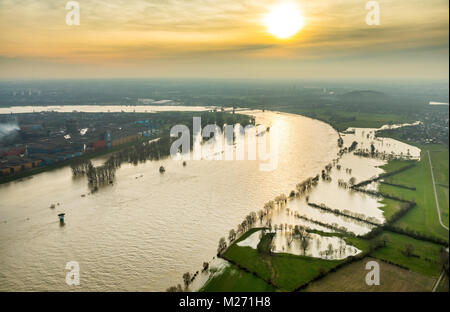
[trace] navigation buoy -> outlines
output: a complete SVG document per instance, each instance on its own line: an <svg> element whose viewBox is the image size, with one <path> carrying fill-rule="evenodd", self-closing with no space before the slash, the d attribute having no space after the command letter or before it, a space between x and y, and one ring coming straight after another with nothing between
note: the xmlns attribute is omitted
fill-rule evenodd
<svg viewBox="0 0 450 312"><path fill-rule="evenodd" d="M61 226L62 225L65 223L64 220L65 213L61 213L59 214L58 215Z"/></svg>

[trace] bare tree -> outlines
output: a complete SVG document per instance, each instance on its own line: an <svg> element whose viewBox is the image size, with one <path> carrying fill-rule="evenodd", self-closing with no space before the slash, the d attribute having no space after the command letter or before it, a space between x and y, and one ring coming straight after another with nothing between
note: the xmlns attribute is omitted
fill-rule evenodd
<svg viewBox="0 0 450 312"><path fill-rule="evenodd" d="M183 274L183 280L186 288L190 285L192 278L190 273L188 272L187 272Z"/></svg>
<svg viewBox="0 0 450 312"><path fill-rule="evenodd" d="M219 255L220 254L227 248L227 244L225 238L223 237L219 240L218 250L217 250Z"/></svg>
<svg viewBox="0 0 450 312"><path fill-rule="evenodd" d="M235 240L236 236L236 233L234 229L232 229L229 231L229 235L228 238L230 243L231 243Z"/></svg>
<svg viewBox="0 0 450 312"><path fill-rule="evenodd" d="M303 254L306 255L306 252L310 245L310 240L308 236L303 236L301 239L301 247L303 251Z"/></svg>

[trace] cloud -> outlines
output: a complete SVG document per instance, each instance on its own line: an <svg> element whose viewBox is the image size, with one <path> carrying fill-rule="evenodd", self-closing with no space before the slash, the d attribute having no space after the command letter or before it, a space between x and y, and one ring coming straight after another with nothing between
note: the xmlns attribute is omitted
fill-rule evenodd
<svg viewBox="0 0 450 312"><path fill-rule="evenodd" d="M365 24L365 0L329 0L317 1L297 0L307 23L299 34L290 40L281 41L269 35L261 21L262 17L277 0L99 0L93 1L79 0L81 8L81 26L70 27L65 24L65 1L55 0L1 0L0 5L0 56L6 57L0 64L13 68L21 62L57 64L79 65L83 72L90 72L85 68L96 64L103 67L116 66L117 70L126 68L128 62L130 71L137 63L150 64L165 63L182 64L187 62L215 64L219 67L220 61L239 66L244 62L261 61L258 66L266 66L264 60L281 64L288 59L297 61L343 59L393 55L398 52L408 55L402 62L412 63L414 53L407 52L421 50L422 55L428 53L436 57L435 50L448 48L448 2L443 0L380 0L381 10L381 26L371 27Z"/></svg>

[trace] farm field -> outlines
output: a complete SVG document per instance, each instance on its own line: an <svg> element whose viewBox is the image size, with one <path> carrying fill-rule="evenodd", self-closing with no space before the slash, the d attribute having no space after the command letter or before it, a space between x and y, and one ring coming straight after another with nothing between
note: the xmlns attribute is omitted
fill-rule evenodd
<svg viewBox="0 0 450 312"><path fill-rule="evenodd" d="M448 275L444 275L443 279L441 281L436 290L438 292L449 292L449 279Z"/></svg>
<svg viewBox="0 0 450 312"><path fill-rule="evenodd" d="M431 175L428 157L427 153L427 149L432 150L440 155L444 155L445 151L445 147L438 145L429 145L425 146L418 146L422 149L421 160L412 168L384 179L388 183L403 185L409 187L415 187L416 191L391 185L381 184L379 188L380 192L386 194L393 195L404 199L416 201L417 205L393 225L403 229L413 230L425 235L431 235L448 241L448 231L441 226L438 220L438 215L434 195ZM447 174L440 174L439 178L442 184L448 183L448 164L446 170L444 162L441 160L435 164L433 162L434 172L439 172L447 170ZM443 211L442 216L444 224L448 224L448 204L445 204L445 193L438 193ZM382 168L386 170L392 170L399 164L397 163Z"/></svg>
<svg viewBox="0 0 450 312"><path fill-rule="evenodd" d="M231 265L225 268L223 272L219 273L209 280L200 290L202 292L230 292L228 291L237 292L269 292L276 291L276 288L268 284L267 283L251 274L250 274Z"/></svg>
<svg viewBox="0 0 450 312"><path fill-rule="evenodd" d="M442 246L421 240L417 240L408 236L390 232L384 232L379 236L387 235L388 239L386 246L372 252L370 256L396 264L418 273L437 278L441 271L441 266L439 263L439 253L442 247ZM405 248L406 244L411 244L413 247L412 256L407 256L402 252Z"/></svg>
<svg viewBox="0 0 450 312"><path fill-rule="evenodd" d="M408 204L394 200L386 198L382 198L384 199L379 202L385 205L379 208L384 211L383 216L384 216L386 220L388 220L399 210L404 206Z"/></svg>
<svg viewBox="0 0 450 312"><path fill-rule="evenodd" d="M441 211L441 215L443 223L448 227L449 225L449 150L444 148L445 149L430 149L431 162L432 162L434 169L434 176L436 180L436 188L438 196L439 203Z"/></svg>
<svg viewBox="0 0 450 312"><path fill-rule="evenodd" d="M427 292L431 291L436 280L429 276L410 271L374 258L367 257L362 260L350 264L330 274L319 280L312 283L302 291L309 292ZM377 261L380 266L380 286L368 286L365 281L365 277L368 272L364 266L370 261Z"/></svg>

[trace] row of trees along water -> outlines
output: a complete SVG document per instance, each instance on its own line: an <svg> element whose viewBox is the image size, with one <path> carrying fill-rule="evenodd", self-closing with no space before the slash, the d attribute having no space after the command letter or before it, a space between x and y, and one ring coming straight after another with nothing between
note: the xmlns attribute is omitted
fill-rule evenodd
<svg viewBox="0 0 450 312"><path fill-rule="evenodd" d="M124 163L131 163L135 165L146 162L148 160L158 160L166 157L170 155L170 145L178 138L171 138L168 129L175 125L184 125L188 127L191 134L194 135L193 130L192 117L195 117L195 113L179 113L182 115L176 119L172 116L166 120L167 129L158 138L150 141L138 141L134 144L112 154L103 165L95 167L90 160L80 160L71 164L73 176L86 176L93 191L97 190L99 186L106 184L112 184L114 180L116 170ZM244 127L255 123L254 117L240 114L234 114L222 112L205 112L200 115L202 127L208 124L215 124L222 129L227 124L239 124ZM159 172L164 173L165 169L161 167Z"/></svg>

